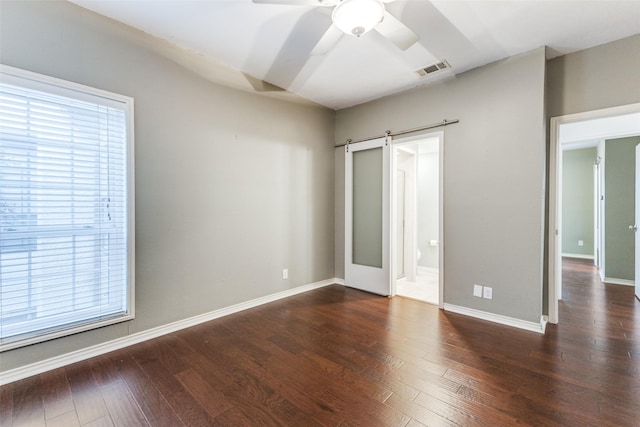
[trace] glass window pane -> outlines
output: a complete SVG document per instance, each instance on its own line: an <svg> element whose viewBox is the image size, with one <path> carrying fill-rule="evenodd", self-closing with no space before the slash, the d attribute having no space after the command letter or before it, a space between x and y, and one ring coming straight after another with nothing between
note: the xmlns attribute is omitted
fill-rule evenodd
<svg viewBox="0 0 640 427"><path fill-rule="evenodd" d="M130 194L128 190L128 134L130 101L110 99L102 92L97 96L91 88L71 88L72 84L60 81L56 84L40 81L44 77L27 72L7 71L2 66L0 74L0 350L14 348L57 336L132 318L129 296L133 281L129 281L129 249L131 240L128 234Z"/></svg>

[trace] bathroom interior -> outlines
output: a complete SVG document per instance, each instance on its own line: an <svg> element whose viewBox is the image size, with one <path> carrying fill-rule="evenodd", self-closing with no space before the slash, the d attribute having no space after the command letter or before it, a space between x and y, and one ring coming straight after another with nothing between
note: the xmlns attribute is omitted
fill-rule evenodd
<svg viewBox="0 0 640 427"><path fill-rule="evenodd" d="M402 296L439 305L440 224L440 136L409 143L394 147L396 184L396 246L396 294Z"/></svg>

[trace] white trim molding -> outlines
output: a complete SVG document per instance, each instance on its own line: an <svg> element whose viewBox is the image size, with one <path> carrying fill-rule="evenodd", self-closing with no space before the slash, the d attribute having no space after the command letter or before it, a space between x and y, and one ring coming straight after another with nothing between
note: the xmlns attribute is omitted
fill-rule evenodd
<svg viewBox="0 0 640 427"><path fill-rule="evenodd" d="M546 316L541 317L540 323L532 322L501 315L456 305L445 303L444 306L444 310L496 323L521 329L541 334L545 334L546 326L548 320Z"/></svg>
<svg viewBox="0 0 640 427"><path fill-rule="evenodd" d="M0 373L0 386L45 372L85 360L155 338L219 318L282 299L334 284L345 284L343 279L334 278L298 287L244 302L174 322L99 344L6 371Z"/></svg>
<svg viewBox="0 0 640 427"><path fill-rule="evenodd" d="M561 256L564 257L582 259L588 259L592 260L594 259L594 255L581 254L563 253L562 252Z"/></svg>
<svg viewBox="0 0 640 427"><path fill-rule="evenodd" d="M631 286L635 286L635 281L633 280L615 278L605 277L601 280L605 283L610 284L620 285Z"/></svg>

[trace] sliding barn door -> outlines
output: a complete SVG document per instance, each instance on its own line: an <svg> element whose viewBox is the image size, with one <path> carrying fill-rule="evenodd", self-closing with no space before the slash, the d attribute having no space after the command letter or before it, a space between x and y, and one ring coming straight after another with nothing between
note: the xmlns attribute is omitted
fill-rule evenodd
<svg viewBox="0 0 640 427"><path fill-rule="evenodd" d="M385 137L374 140L348 145L345 150L345 285L380 295L387 295L391 294L390 260L390 147Z"/></svg>

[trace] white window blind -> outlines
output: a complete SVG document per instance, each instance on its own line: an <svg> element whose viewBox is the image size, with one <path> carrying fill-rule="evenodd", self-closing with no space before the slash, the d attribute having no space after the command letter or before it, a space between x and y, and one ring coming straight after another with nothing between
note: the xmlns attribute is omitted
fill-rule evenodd
<svg viewBox="0 0 640 427"><path fill-rule="evenodd" d="M133 318L133 251L130 214L132 210L131 174L132 134L132 99L63 81L3 66L0 82L0 348L5 350Z"/></svg>

